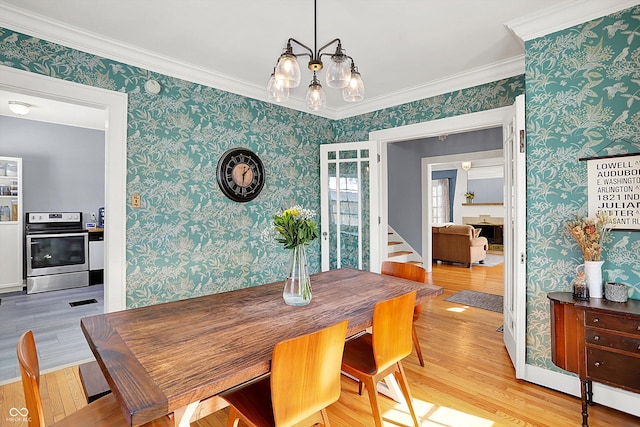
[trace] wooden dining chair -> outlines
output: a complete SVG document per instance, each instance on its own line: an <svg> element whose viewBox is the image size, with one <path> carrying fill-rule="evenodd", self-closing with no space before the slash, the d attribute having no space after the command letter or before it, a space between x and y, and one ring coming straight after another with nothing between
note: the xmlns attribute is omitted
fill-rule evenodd
<svg viewBox="0 0 640 427"><path fill-rule="evenodd" d="M426 283L427 273L423 267L413 264L390 261L383 261L381 269L381 274L398 277L422 283ZM421 306L419 305L414 308L412 330L412 340L421 366L424 367L424 361L415 325L415 322L419 319L421 312Z"/></svg>
<svg viewBox="0 0 640 427"><path fill-rule="evenodd" d="M269 426L288 427L300 422L319 412L324 426L330 426L325 408L339 399L341 390L340 368L348 321L344 320L334 325L314 333L283 341L277 344L273 350L270 376L220 395L230 404L230 410L227 427L236 426L241 418L248 426L265 427Z"/></svg>
<svg viewBox="0 0 640 427"><path fill-rule="evenodd" d="M45 420L40 391L40 377L39 362L35 342L32 331L26 331L19 339L17 345L17 356L21 373L26 406L28 412L28 427L45 427ZM83 407L61 420L49 425L49 427L85 427L89 425L93 427L119 427L128 425L112 392L105 396ZM165 427L174 426L174 421L167 416L144 425L147 427Z"/></svg>
<svg viewBox="0 0 640 427"><path fill-rule="evenodd" d="M411 328L413 313L416 297L416 291L401 296L377 303L374 308L371 333L366 333L346 342L343 356L342 369L348 375L359 380L359 394L363 384L367 389L376 427L383 427L382 417L376 385L382 379L393 373L400 387L405 399L415 426L420 427L412 403L412 398L401 361L412 352Z"/></svg>

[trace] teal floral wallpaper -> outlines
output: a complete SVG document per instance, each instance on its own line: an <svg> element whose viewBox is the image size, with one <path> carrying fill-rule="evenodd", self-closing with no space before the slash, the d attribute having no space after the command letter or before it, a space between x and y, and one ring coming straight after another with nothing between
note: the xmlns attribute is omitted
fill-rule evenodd
<svg viewBox="0 0 640 427"><path fill-rule="evenodd" d="M570 291L576 266L582 262L582 255L576 243L565 230L564 224L579 214L587 216L587 180L586 163L578 158L619 153L640 153L640 6L527 42L526 50L527 170L528 175L527 190L528 311L527 315L528 331L527 360L529 364L555 369L550 357L549 304L545 294L554 291ZM616 281L629 284L632 298L640 299L640 232L614 231L604 250L603 278L607 281Z"/></svg>
<svg viewBox="0 0 640 427"><path fill-rule="evenodd" d="M262 242L259 234L270 222L273 214L296 204L319 212L319 141L334 141L333 131L329 120L236 95L109 60L0 28L0 61L3 65L106 89L128 93L128 161L127 194L140 193L142 198L142 209L127 208L127 307L135 307L282 280L287 270L288 254L280 245ZM266 168L266 184L259 198L244 204L232 202L221 193L216 182L216 163L223 151L238 146L248 147L260 156ZM320 268L319 244L317 240L308 249L310 271L317 272ZM149 95L141 88L150 77L158 80L163 88L158 96Z"/></svg>

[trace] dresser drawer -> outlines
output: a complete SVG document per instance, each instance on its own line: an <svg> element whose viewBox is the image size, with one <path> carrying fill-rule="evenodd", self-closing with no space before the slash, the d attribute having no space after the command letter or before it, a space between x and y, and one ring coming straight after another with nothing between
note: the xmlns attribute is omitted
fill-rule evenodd
<svg viewBox="0 0 640 427"><path fill-rule="evenodd" d="M633 319L597 312L587 310L585 313L585 326L590 327L606 329L621 332L639 335L640 337L640 319L637 318Z"/></svg>
<svg viewBox="0 0 640 427"><path fill-rule="evenodd" d="M612 332L600 329L590 328L585 328L585 340L587 344L592 344L605 347L617 349L633 353L640 354L640 336L637 338L622 336Z"/></svg>
<svg viewBox="0 0 640 427"><path fill-rule="evenodd" d="M607 384L616 385L634 391L640 391L640 358L625 355L594 348L587 348L587 378Z"/></svg>

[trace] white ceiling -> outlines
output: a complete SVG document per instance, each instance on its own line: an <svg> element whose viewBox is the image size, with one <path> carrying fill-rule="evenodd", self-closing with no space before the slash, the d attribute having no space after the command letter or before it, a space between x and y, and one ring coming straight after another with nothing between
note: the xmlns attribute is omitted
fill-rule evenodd
<svg viewBox="0 0 640 427"><path fill-rule="evenodd" d="M365 101L355 104L343 102L339 90L325 87L329 107L318 114L332 118L342 118L524 73L524 47L514 28L530 31L529 24L535 22L541 30L546 25L546 33L633 5L634 0L458 0L436 1L411 0L317 0L317 38L319 47L337 37L359 68L366 87ZM0 26L146 69L204 84L257 99L266 100L266 82L288 38L292 37L314 48L313 0L137 0L55 0L0 0ZM304 110L306 86L312 75L306 68L306 58L302 57L303 84L291 92L291 98L284 106Z"/></svg>
<svg viewBox="0 0 640 427"><path fill-rule="evenodd" d="M106 112L103 110L59 101L50 99L0 90L0 115L59 124L101 130L105 129ZM18 101L31 105L31 110L29 114L24 116L18 116L10 111L8 107L8 101Z"/></svg>

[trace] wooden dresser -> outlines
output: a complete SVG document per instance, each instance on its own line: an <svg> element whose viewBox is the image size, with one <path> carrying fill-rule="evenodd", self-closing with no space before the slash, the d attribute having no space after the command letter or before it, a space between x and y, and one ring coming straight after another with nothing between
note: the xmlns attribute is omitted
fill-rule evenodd
<svg viewBox="0 0 640 427"><path fill-rule="evenodd" d="M640 300L630 300L625 303L617 303L595 298L585 301L573 299L571 292L548 293L551 311L551 335L552 361L559 367L579 375L581 383L582 417L582 427L588 427L588 404L592 404L592 381L634 392L640 392Z"/></svg>

